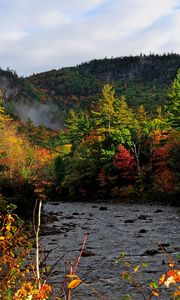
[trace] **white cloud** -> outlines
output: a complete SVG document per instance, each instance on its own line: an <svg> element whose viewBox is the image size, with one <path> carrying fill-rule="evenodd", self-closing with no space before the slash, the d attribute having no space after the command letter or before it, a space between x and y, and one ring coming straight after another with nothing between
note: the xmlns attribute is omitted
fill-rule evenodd
<svg viewBox="0 0 180 300"><path fill-rule="evenodd" d="M1 44L2 43L7 41L11 42L18 41L25 37L28 34L22 31L17 31L13 30L15 31L11 30L13 31L3 31L0 37Z"/></svg>
<svg viewBox="0 0 180 300"><path fill-rule="evenodd" d="M102 58L106 56L118 56L151 52L160 53L172 51L175 52L180 52L179 30L180 26L180 18L179 11L176 7L178 4L178 0L110 0L32 0L0 0L0 16L1 20L0 35L0 66L5 67L9 67L24 75L54 68L59 68L63 66L75 65L94 58Z"/></svg>

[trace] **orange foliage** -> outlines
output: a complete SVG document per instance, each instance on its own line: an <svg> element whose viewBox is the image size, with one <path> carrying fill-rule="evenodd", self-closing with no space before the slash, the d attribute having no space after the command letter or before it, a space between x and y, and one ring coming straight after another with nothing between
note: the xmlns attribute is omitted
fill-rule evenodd
<svg viewBox="0 0 180 300"><path fill-rule="evenodd" d="M155 186L165 192L169 192L175 189L175 175L169 168L169 166L170 152L173 146L173 144L169 142L167 142L163 145L161 145L162 139L164 140L164 136L164 135L159 133L155 135L156 139L155 140L155 146L156 146L153 152L152 153L152 160L151 158L152 164L152 168L155 175L154 177L155 181ZM168 135L165 135L166 139Z"/></svg>
<svg viewBox="0 0 180 300"><path fill-rule="evenodd" d="M180 270L170 270L165 274L164 274L160 277L159 282L160 285L163 284L168 288L169 288L169 285L172 284L180 283Z"/></svg>
<svg viewBox="0 0 180 300"><path fill-rule="evenodd" d="M68 284L67 288L70 289L74 289L81 283L83 282L78 278L73 280Z"/></svg>
<svg viewBox="0 0 180 300"><path fill-rule="evenodd" d="M46 165L46 164L52 157L49 150L38 146L36 146L35 151L35 152L34 156L37 163L38 164L38 168L41 168Z"/></svg>
<svg viewBox="0 0 180 300"><path fill-rule="evenodd" d="M90 133L86 138L85 141L89 143L101 142L104 138L104 137L103 135L98 133L99 132L93 131L91 132Z"/></svg>
<svg viewBox="0 0 180 300"><path fill-rule="evenodd" d="M0 266L0 299L24 300L29 299L33 299L35 300L40 299L44 300L49 298L49 297L52 292L52 287L47 284L43 283L40 289L38 288L38 284L32 263L27 264L27 258L29 257L31 249L31 245L28 234L25 230L22 220L19 219L18 216L12 213L8 213L5 215L0 217L0 251L1 255ZM10 292L12 298L9 298L8 294Z"/></svg>
<svg viewBox="0 0 180 300"><path fill-rule="evenodd" d="M52 292L52 287L46 284L43 284L41 287L40 291L38 293L35 297L34 299L36 300L40 299L43 300L48 299L48 297Z"/></svg>
<svg viewBox="0 0 180 300"><path fill-rule="evenodd" d="M164 130L163 131L157 130L153 132L152 139L153 145L160 145L161 143L162 142L168 140L168 131Z"/></svg>
<svg viewBox="0 0 180 300"><path fill-rule="evenodd" d="M6 292L9 288L14 289L19 283L19 281L24 280L24 278L29 271L28 267L24 270L23 264L27 255L30 250L30 243L29 239L24 231L23 224L15 214L8 214L4 216L0 216L0 251L1 255L0 266L0 274L3 274L3 276L0 276L0 295L5 297L1 299L6 299Z"/></svg>

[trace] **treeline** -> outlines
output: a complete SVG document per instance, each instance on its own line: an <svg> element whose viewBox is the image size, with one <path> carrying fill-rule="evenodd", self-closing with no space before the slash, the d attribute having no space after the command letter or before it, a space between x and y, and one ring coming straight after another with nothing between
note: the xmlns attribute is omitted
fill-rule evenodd
<svg viewBox="0 0 180 300"><path fill-rule="evenodd" d="M76 68L80 74L89 74L93 75L97 78L104 81L113 82L120 80L125 82L128 80L132 80L144 82L156 80L160 83L170 83L171 79L174 78L178 67L180 63L180 55L171 53L168 54L159 55L157 54L151 54L149 55L141 54L137 56L127 56L112 58L96 59L89 62L83 63ZM168 68L168 74L166 72Z"/></svg>

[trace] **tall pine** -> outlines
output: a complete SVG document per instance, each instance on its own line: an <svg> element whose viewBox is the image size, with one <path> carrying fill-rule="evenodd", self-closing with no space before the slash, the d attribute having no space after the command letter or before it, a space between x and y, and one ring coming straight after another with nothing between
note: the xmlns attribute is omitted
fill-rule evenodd
<svg viewBox="0 0 180 300"><path fill-rule="evenodd" d="M171 92L169 93L169 97L170 101L169 102L166 106L165 108L167 113L167 121L170 125L172 127L178 130L180 130L180 69L179 69L176 77L172 85Z"/></svg>

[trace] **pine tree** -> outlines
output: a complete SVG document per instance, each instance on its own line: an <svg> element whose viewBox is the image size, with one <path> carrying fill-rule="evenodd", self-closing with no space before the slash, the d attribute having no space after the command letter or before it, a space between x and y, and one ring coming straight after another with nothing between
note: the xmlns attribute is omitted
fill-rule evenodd
<svg viewBox="0 0 180 300"><path fill-rule="evenodd" d="M169 93L169 97L170 101L169 102L166 106L165 108L167 112L167 121L171 126L172 127L178 130L180 130L180 69L179 69L176 77L172 85L171 92Z"/></svg>

